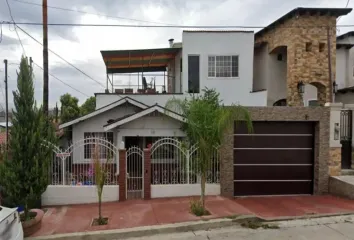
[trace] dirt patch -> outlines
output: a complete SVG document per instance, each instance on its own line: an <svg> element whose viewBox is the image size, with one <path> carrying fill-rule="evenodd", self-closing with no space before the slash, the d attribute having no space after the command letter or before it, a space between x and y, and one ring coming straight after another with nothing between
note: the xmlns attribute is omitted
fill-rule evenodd
<svg viewBox="0 0 354 240"><path fill-rule="evenodd" d="M98 219L100 218L94 218L92 222L91 226L98 226L107 225L108 223L108 218L104 218Z"/></svg>

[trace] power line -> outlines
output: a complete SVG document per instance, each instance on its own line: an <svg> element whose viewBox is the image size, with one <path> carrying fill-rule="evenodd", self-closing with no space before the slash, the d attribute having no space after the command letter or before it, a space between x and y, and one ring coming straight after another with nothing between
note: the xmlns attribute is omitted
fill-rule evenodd
<svg viewBox="0 0 354 240"><path fill-rule="evenodd" d="M90 24L68 23L48 23L48 26L61 26L76 27L74 26L81 27L116 27L139 28L180 28L203 29L237 29L235 28L242 29L262 29L267 26L253 26L237 25L233 26L205 25L206 26L200 25L144 25L122 24ZM328 25L306 26L301 25L297 26L282 26L278 28L288 28L286 29L293 28L328 28ZM23 25L42 26L44 23L28 22L16 22L15 25ZM338 25L335 27L344 27L342 28L350 27L354 27L354 24L347 25ZM15 24L12 22L6 21L2 21L3 24Z"/></svg>
<svg viewBox="0 0 354 240"><path fill-rule="evenodd" d="M347 8L350 2L350 0L347 0L347 2L345 8ZM337 23L341 18L342 16L339 16L337 20Z"/></svg>
<svg viewBox="0 0 354 240"><path fill-rule="evenodd" d="M50 73L49 74L50 76L59 81L65 85L78 92L86 96L86 97L90 97L90 96L73 87L65 82L58 78L54 75ZM34 64L43 71L44 71L44 69L36 63L33 61Z"/></svg>
<svg viewBox="0 0 354 240"><path fill-rule="evenodd" d="M23 53L26 54L25 51L24 47L23 46L22 42L17 30L16 26L15 21L12 14L11 8L9 4L8 0L6 0L7 5L9 12L11 18L13 22L15 27L15 31L19 41L23 50Z"/></svg>
<svg viewBox="0 0 354 240"><path fill-rule="evenodd" d="M74 68L81 73L93 81L100 85L104 88L106 87L101 83L93 78L77 67L71 63L55 52L48 48L48 52L49 51L58 57L69 65ZM43 46L43 44L31 35L25 31L25 30L18 26L17 27L28 36L42 46ZM17 25L17 23L15 24Z"/></svg>
<svg viewBox="0 0 354 240"><path fill-rule="evenodd" d="M122 17L96 13L88 12L80 10L77 10L60 7L52 6L46 6L49 8L66 11L75 12L83 14L88 14L93 15L110 18L117 19L133 21L137 22L141 22L157 24L172 25L170 26L174 25L174 24L158 22L144 20L129 18ZM27 2L28 1L13 0L13 1L26 4L42 7L42 4Z"/></svg>

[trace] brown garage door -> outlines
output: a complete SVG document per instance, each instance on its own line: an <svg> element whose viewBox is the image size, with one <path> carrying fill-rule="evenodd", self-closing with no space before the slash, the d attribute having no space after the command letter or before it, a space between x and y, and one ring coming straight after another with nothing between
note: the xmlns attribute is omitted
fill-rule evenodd
<svg viewBox="0 0 354 240"><path fill-rule="evenodd" d="M313 150L314 142L314 125L310 122L289 122L255 121L253 124L253 133L249 134L244 123L240 122L235 126L234 139L234 196L263 195L313 194L313 164L314 154Z"/></svg>

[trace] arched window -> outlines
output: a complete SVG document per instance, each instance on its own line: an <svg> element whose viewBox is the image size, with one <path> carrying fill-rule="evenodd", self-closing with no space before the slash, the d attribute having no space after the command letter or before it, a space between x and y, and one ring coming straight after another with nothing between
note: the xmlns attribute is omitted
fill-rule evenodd
<svg viewBox="0 0 354 240"><path fill-rule="evenodd" d="M287 104L286 99L281 99L277 101L272 105L275 106L287 106Z"/></svg>

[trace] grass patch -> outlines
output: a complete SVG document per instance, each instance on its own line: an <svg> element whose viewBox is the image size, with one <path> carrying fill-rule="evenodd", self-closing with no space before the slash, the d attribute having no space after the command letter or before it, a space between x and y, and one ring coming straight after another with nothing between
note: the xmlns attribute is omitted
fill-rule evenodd
<svg viewBox="0 0 354 240"><path fill-rule="evenodd" d="M266 229L279 229L279 226L274 224L268 224L263 222L262 220L258 219L245 219L247 220L243 220L239 221L240 225L243 227L253 229L257 229L261 228Z"/></svg>
<svg viewBox="0 0 354 240"><path fill-rule="evenodd" d="M191 213L192 213L197 216L205 216L210 215L210 213L207 209L203 208L202 202L199 200L192 200L190 203L190 209Z"/></svg>
<svg viewBox="0 0 354 240"><path fill-rule="evenodd" d="M236 215L232 215L225 217L228 219L232 219L232 220L236 219L241 215L234 214Z"/></svg>

